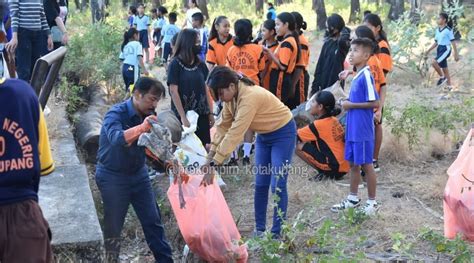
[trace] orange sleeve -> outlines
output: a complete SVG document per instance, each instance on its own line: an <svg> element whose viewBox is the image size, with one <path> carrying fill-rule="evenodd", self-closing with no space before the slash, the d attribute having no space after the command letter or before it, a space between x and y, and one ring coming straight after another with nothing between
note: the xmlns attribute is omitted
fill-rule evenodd
<svg viewBox="0 0 474 263"><path fill-rule="evenodd" d="M392 57L388 54L384 53L380 53L379 52L378 57L381 63L384 73L386 73L390 72L393 68L393 64Z"/></svg>
<svg viewBox="0 0 474 263"><path fill-rule="evenodd" d="M212 44L213 43L209 43L209 46L208 51L206 57L206 62L212 64L216 64L217 62L215 49Z"/></svg>
<svg viewBox="0 0 474 263"><path fill-rule="evenodd" d="M232 68L234 71L235 69L233 65L234 64L232 58L233 47L231 47L228 51L225 57L226 66Z"/></svg>
<svg viewBox="0 0 474 263"><path fill-rule="evenodd" d="M279 51L279 56L280 64L286 67L288 67L291 61L292 53L294 52L294 48L291 44L290 42L284 41L281 45Z"/></svg>
<svg viewBox="0 0 474 263"><path fill-rule="evenodd" d="M382 65L382 63L379 63L379 65L377 67L379 78L380 83L380 87L381 87L386 85L386 80L384 72Z"/></svg>
<svg viewBox="0 0 474 263"><path fill-rule="evenodd" d="M298 139L302 142L307 142L316 141L316 139L314 135L310 129L308 124L307 126L304 127L297 130Z"/></svg>

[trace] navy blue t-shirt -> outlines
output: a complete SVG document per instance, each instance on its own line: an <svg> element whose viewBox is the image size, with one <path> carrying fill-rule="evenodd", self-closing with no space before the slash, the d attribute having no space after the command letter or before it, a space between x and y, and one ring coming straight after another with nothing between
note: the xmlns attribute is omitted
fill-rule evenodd
<svg viewBox="0 0 474 263"><path fill-rule="evenodd" d="M47 133L42 135L42 130L46 132L46 126L39 124L44 121L37 97L31 86L26 82L16 79L3 80L3 78L0 82L0 195L0 205L9 204L31 199L35 200L39 199L37 195L40 177L42 173L41 161L46 157L48 162L47 167L43 166L45 174L50 172L54 169L48 142L45 151L40 142L43 135L47 137ZM40 152L43 148L45 156L40 157Z"/></svg>

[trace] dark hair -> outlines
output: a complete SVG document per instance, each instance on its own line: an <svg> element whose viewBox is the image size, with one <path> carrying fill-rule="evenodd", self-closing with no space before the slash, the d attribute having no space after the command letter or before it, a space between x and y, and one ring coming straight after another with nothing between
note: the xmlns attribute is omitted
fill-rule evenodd
<svg viewBox="0 0 474 263"><path fill-rule="evenodd" d="M156 8L152 8L151 11L152 14L157 14L157 9Z"/></svg>
<svg viewBox="0 0 474 263"><path fill-rule="evenodd" d="M298 12L294 12L290 13L294 16L296 23L296 29L297 29L299 34L300 34L304 33L302 31L307 29L307 24L304 20L303 16Z"/></svg>
<svg viewBox="0 0 474 263"><path fill-rule="evenodd" d="M133 27L129 29L124 33L123 41L121 47L122 52L124 48L127 44L128 44L133 37L134 35L139 33L137 29Z"/></svg>
<svg viewBox="0 0 474 263"><path fill-rule="evenodd" d="M168 9L167 11L166 7L162 6L159 6L158 9L159 12L164 15L168 13Z"/></svg>
<svg viewBox="0 0 474 263"><path fill-rule="evenodd" d="M450 18L448 13L444 12L442 12L438 15L441 17L444 19L445 19L446 23L448 27L453 28L454 24L454 23L453 19Z"/></svg>
<svg viewBox="0 0 474 263"><path fill-rule="evenodd" d="M191 1L195 6L199 8L197 0L191 0ZM188 5L188 7L189 7L189 6Z"/></svg>
<svg viewBox="0 0 474 263"><path fill-rule="evenodd" d="M373 50L373 44L374 46L373 40L372 40L368 38L358 38L351 41L351 45L352 45L363 46L361 47L368 49L372 54Z"/></svg>
<svg viewBox="0 0 474 263"><path fill-rule="evenodd" d="M234 24L235 36L234 41L234 45L241 47L252 42L252 24L250 20L246 19L238 19Z"/></svg>
<svg viewBox="0 0 474 263"><path fill-rule="evenodd" d="M345 27L345 22L343 18L338 14L334 14L336 13L333 14L327 18L327 20L328 30L331 31L335 29L336 30L340 33Z"/></svg>
<svg viewBox="0 0 474 263"><path fill-rule="evenodd" d="M315 100L320 106L321 104L326 112L326 113L319 118L320 119L339 115L341 113L341 109L338 107L336 107L334 95L330 92L324 90L317 93Z"/></svg>
<svg viewBox="0 0 474 263"><path fill-rule="evenodd" d="M143 95L147 94L148 93L152 93L155 95L157 95L161 98L165 98L166 96L165 88L161 82L154 78L148 77L140 77L136 82L134 85L134 91L132 92L137 92Z"/></svg>
<svg viewBox="0 0 474 263"><path fill-rule="evenodd" d="M277 17L283 24L288 23L288 28L291 32L291 33L295 40L297 45L297 56L296 61L299 61L301 54L301 49L299 39L299 35L297 31L296 33L296 22L295 18L291 13L287 12L281 12Z"/></svg>
<svg viewBox="0 0 474 263"><path fill-rule="evenodd" d="M275 22L273 19L267 19L269 20L264 21L263 25L264 29L265 27L266 29L271 31L272 29L275 33L274 33L276 36Z"/></svg>
<svg viewBox="0 0 474 263"><path fill-rule="evenodd" d="M373 52L374 54L378 54L380 51L380 49L378 45L374 34L372 30L368 27L364 25L363 25L356 27L355 33L358 38L367 38L373 41Z"/></svg>
<svg viewBox="0 0 474 263"><path fill-rule="evenodd" d="M274 8L274 7L273 3L269 2L266 3L268 4L270 8Z"/></svg>
<svg viewBox="0 0 474 263"><path fill-rule="evenodd" d="M211 89L214 94L214 98L216 101L219 100L218 96L218 91L222 89L228 89L229 85L233 83L237 86L241 80L245 85L252 86L256 84L253 81L245 76L239 74L233 70L228 67L224 66L215 66L210 73L206 82L207 86Z"/></svg>
<svg viewBox="0 0 474 263"><path fill-rule="evenodd" d="M229 19L225 16L219 16L215 18L212 24L211 30L209 36L209 41L214 40L212 39L218 38L218 33L216 27L218 25L224 21L222 20L226 20Z"/></svg>
<svg viewBox="0 0 474 263"><path fill-rule="evenodd" d="M382 22L380 18L377 14L371 14L373 13L366 15L364 18L364 22L366 22L375 27L379 27L380 25L380 29L379 34L380 40L386 41L388 44L388 41L386 33L383 28Z"/></svg>
<svg viewBox="0 0 474 263"><path fill-rule="evenodd" d="M137 5L138 8L141 7L145 8L145 5L142 3L141 3Z"/></svg>
<svg viewBox="0 0 474 263"><path fill-rule="evenodd" d="M198 32L193 29L185 29L179 32L177 39L176 44L173 51L175 58L179 58L184 64L189 66L196 63L200 62L198 55L194 54L193 50L198 38Z"/></svg>
<svg viewBox="0 0 474 263"><path fill-rule="evenodd" d="M363 13L364 18L369 14L373 13L369 10L365 10Z"/></svg>
<svg viewBox="0 0 474 263"><path fill-rule="evenodd" d="M171 50L170 54L169 58L170 57L169 61L170 60L173 58L174 58L174 51L176 44L179 34L175 34L172 38L170 43L171 43L172 50Z"/></svg>
<svg viewBox="0 0 474 263"><path fill-rule="evenodd" d="M133 6L129 6L129 11L134 15L138 14L137 13L137 7L136 7L132 5Z"/></svg>
<svg viewBox="0 0 474 263"><path fill-rule="evenodd" d="M192 20L196 20L197 21L202 25L204 22L204 17L202 13L201 12L197 12L198 13L194 13L192 16Z"/></svg>
<svg viewBox="0 0 474 263"><path fill-rule="evenodd" d="M176 22L177 20L177 13L175 12L171 12L169 15L169 21Z"/></svg>

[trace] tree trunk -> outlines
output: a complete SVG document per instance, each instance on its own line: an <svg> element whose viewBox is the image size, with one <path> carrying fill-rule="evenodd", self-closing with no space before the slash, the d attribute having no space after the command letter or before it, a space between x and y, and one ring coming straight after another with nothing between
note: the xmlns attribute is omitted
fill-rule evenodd
<svg viewBox="0 0 474 263"><path fill-rule="evenodd" d="M103 0L91 0L91 9L92 19L92 23L103 21L105 12L105 1Z"/></svg>
<svg viewBox="0 0 474 263"><path fill-rule="evenodd" d="M263 12L264 2L263 0L255 0L256 7L256 11L257 13L261 13Z"/></svg>
<svg viewBox="0 0 474 263"><path fill-rule="evenodd" d="M75 5L77 10L80 10L81 8L81 4L80 0L74 0Z"/></svg>
<svg viewBox="0 0 474 263"><path fill-rule="evenodd" d="M85 10L89 7L89 0L81 0L81 6L80 10L81 12Z"/></svg>
<svg viewBox="0 0 474 263"><path fill-rule="evenodd" d="M317 29L320 30L325 30L326 28L326 23L327 17L324 0L313 0L313 9L315 10L317 18Z"/></svg>
<svg viewBox="0 0 474 263"><path fill-rule="evenodd" d="M351 0L351 10L350 14L349 23L355 23L359 21L360 19L360 1L358 0Z"/></svg>
<svg viewBox="0 0 474 263"><path fill-rule="evenodd" d="M198 0L198 4L199 8L204 16L206 21L208 18L209 20L209 15L207 5L207 0Z"/></svg>
<svg viewBox="0 0 474 263"><path fill-rule="evenodd" d="M404 10L404 0L390 0L390 8L388 18L391 20L396 20L400 18L403 14Z"/></svg>
<svg viewBox="0 0 474 263"><path fill-rule="evenodd" d="M157 8L162 5L162 1L160 0L152 0L152 8Z"/></svg>

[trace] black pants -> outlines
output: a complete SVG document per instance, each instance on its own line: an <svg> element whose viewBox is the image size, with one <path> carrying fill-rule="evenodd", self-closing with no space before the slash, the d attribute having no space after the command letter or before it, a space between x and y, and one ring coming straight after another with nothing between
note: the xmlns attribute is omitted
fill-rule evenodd
<svg viewBox="0 0 474 263"><path fill-rule="evenodd" d="M18 78L24 80L28 82L30 81L34 66L36 62L39 58L47 53L47 36L46 31L35 31L22 28L18 28L18 45L16 49L16 64L17 68Z"/></svg>

